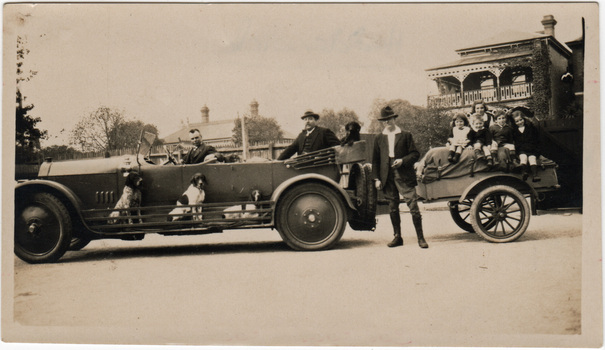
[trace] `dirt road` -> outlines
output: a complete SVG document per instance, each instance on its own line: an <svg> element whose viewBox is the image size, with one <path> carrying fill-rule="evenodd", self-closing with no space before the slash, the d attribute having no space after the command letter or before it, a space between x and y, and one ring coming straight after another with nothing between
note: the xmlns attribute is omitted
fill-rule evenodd
<svg viewBox="0 0 605 350"><path fill-rule="evenodd" d="M115 343L227 345L348 345L379 346L429 345L438 346L474 344L523 345L525 340L515 338L536 335L572 335L581 333L581 293L582 215L575 212L551 213L532 217L528 231L520 240L506 244L487 243L474 234L465 233L455 225L446 211L424 211L425 232L430 248L424 251L418 247L409 214L402 214L405 246L391 249L386 247L392 233L387 215L380 215L377 232L357 232L348 228L336 249L319 252L294 252L282 242L276 230L232 231L214 235L171 237L149 235L141 242L111 240L97 241L78 252L68 252L57 264L29 265L15 258L14 320L24 326L53 326L52 330L42 331L37 327L27 336L30 341L72 342L76 338L88 343Z"/></svg>

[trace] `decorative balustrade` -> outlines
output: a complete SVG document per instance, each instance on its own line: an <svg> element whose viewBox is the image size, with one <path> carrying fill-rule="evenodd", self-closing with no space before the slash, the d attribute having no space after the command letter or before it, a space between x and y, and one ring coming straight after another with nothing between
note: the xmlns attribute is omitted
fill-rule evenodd
<svg viewBox="0 0 605 350"><path fill-rule="evenodd" d="M533 83L525 83L521 84L502 86L496 88L464 91L463 94L457 93L453 94L435 95L428 97L428 105L431 107L443 108L454 107L470 106L473 101L481 99L487 103L493 102L513 100L527 98L531 97L533 93Z"/></svg>
<svg viewBox="0 0 605 350"><path fill-rule="evenodd" d="M483 100L487 103L488 102L492 102L497 101L497 88L492 88L490 89L475 90L465 91L464 94L464 98L465 104L470 104L476 100Z"/></svg>
<svg viewBox="0 0 605 350"><path fill-rule="evenodd" d="M453 107L457 107L462 105L462 99L460 93L454 94L449 94L429 96L428 104L432 107L439 108Z"/></svg>
<svg viewBox="0 0 605 350"><path fill-rule="evenodd" d="M533 93L533 83L526 83L524 84L519 84L508 86L504 86L500 87L500 92L501 100L503 101L530 97Z"/></svg>

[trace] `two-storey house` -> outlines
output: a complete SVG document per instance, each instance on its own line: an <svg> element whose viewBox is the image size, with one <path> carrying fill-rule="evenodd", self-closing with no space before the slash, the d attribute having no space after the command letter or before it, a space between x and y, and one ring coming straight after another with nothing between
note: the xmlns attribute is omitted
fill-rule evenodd
<svg viewBox="0 0 605 350"><path fill-rule="evenodd" d="M568 65L572 52L569 47L555 39L555 26L557 21L550 15L543 17L544 33L528 33L513 31L501 33L484 41L456 51L460 57L458 60L427 69L428 78L435 81L439 94L428 96L428 107L468 110L474 100L481 99L491 107L511 108L517 106L530 106L543 118L557 116L557 111L561 110L565 95L569 90L566 83L561 81L561 77L568 71Z"/></svg>

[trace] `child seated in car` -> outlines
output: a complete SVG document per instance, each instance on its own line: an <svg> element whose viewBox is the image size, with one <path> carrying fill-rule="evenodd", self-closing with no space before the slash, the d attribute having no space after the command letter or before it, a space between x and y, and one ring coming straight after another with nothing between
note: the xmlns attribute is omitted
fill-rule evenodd
<svg viewBox="0 0 605 350"><path fill-rule="evenodd" d="M494 113L494 116L496 123L490 126L489 129L492 140L492 146L491 150L492 154L497 153L498 167L505 172L509 172L512 167L512 159L516 156L513 138L513 130L510 124L508 114L503 110L499 110Z"/></svg>
<svg viewBox="0 0 605 350"><path fill-rule="evenodd" d="M522 168L522 177L525 181L528 177L528 168L530 169L532 176L532 182L537 182L541 180L537 173L538 168L537 163L537 159L539 156L539 135L537 129L521 110L517 110L512 113L512 115L514 122L513 135L514 143L520 159L520 164Z"/></svg>
<svg viewBox="0 0 605 350"><path fill-rule="evenodd" d="M453 118L451 125L452 128L447 142L446 147L449 147L448 161L452 163L457 163L463 150L470 142L468 136L470 131L469 122L465 114L463 113L457 113Z"/></svg>
<svg viewBox="0 0 605 350"><path fill-rule="evenodd" d="M487 161L488 166L493 167L493 160L489 146L490 146L492 142L491 138L491 134L487 128L485 127L485 123L482 117L477 114L471 114L470 121L471 131L469 134L469 138L471 141L474 151L477 160L484 159Z"/></svg>

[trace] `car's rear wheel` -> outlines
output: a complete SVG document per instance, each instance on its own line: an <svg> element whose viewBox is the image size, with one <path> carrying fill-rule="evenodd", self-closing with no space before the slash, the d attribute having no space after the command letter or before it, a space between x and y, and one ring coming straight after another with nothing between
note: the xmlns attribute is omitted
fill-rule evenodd
<svg viewBox="0 0 605 350"><path fill-rule="evenodd" d="M276 226L283 240L292 248L298 250L318 250L331 248L341 238L346 226L347 213L342 199L334 190L325 185L316 183L309 183L297 185L286 192L279 201L276 211Z"/></svg>
<svg viewBox="0 0 605 350"><path fill-rule="evenodd" d="M24 261L31 263L47 263L56 261L62 256L70 246L72 235L72 223L71 218L64 204L56 197L48 193L39 193L22 203L18 203L15 207L15 224L14 247L15 254Z"/></svg>
<svg viewBox="0 0 605 350"><path fill-rule="evenodd" d="M453 220L460 228L468 232L474 233L474 229L472 225L470 217L471 212L470 209L473 201L467 199L461 202L455 201L448 202L448 206Z"/></svg>

